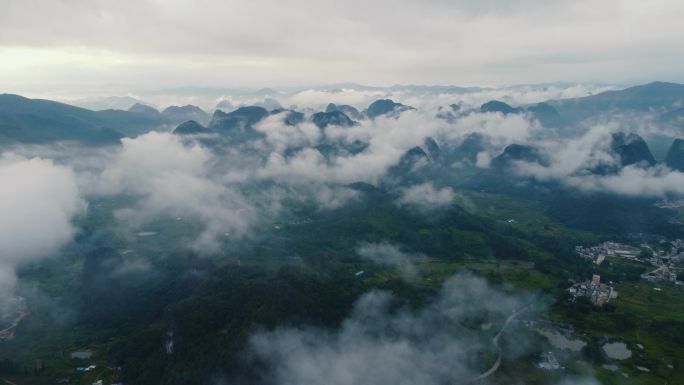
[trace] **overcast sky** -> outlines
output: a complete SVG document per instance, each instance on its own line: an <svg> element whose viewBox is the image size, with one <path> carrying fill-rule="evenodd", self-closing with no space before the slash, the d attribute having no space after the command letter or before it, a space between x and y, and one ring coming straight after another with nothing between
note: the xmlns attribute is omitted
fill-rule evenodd
<svg viewBox="0 0 684 385"><path fill-rule="evenodd" d="M409 84L497 85L559 81L603 81L615 83L632 83L654 80L684 81L680 66L684 59L684 2L677 0L577 0L413 0L289 0L1 0L0 5L0 84L7 88L0 92L37 90L44 87L142 89L195 85L224 87L302 85L353 82L376 85Z"/></svg>

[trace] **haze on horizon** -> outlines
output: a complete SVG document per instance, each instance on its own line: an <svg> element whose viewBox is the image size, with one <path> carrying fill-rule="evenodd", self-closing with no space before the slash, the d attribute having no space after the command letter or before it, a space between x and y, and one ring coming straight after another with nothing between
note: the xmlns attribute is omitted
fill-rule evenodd
<svg viewBox="0 0 684 385"><path fill-rule="evenodd" d="M673 0L637 1L633 0L577 1L488 0L484 1L411 1L405 0L364 2L355 0L342 2L302 0L287 2L271 0L258 1L104 0L4 0L0 14L0 81L4 92L29 94L125 92L183 86L241 87L292 86L352 82L375 85L412 84L494 85L564 81L578 82L603 81L620 85L656 80L684 82L680 67L684 54L680 47L684 29L684 3Z"/></svg>

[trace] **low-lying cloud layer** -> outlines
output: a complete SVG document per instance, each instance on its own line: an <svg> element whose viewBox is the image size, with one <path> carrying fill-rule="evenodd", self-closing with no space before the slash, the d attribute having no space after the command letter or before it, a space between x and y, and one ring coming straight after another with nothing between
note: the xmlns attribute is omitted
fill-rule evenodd
<svg viewBox="0 0 684 385"><path fill-rule="evenodd" d="M561 141L549 141L532 143L540 148L550 161L548 165L543 165L521 161L516 163L512 171L524 176L531 176L542 181L553 180L589 193L599 192L638 197L664 197L670 195L684 195L684 173L673 170L662 164L650 167L643 165L630 165L620 168L617 172L606 175L588 172L589 170L603 166L619 166L621 160L611 149L611 135L619 130L619 125L598 125L593 127L580 137L566 139Z"/></svg>
<svg viewBox="0 0 684 385"><path fill-rule="evenodd" d="M0 191L0 253L0 303L12 295L15 283L14 268L18 264L53 254L74 237L76 230L72 223L73 217L83 212L87 207L80 194L75 175L69 168L57 165L51 161L39 158L27 159L10 153L0 155L0 180L2 184Z"/></svg>
<svg viewBox="0 0 684 385"><path fill-rule="evenodd" d="M404 251L399 246L387 242L373 243L363 242L358 245L356 249L357 254L362 257L380 265L387 266L398 269L404 278L410 280L416 278L418 273L415 263L426 258L424 254L411 253Z"/></svg>
<svg viewBox="0 0 684 385"><path fill-rule="evenodd" d="M218 251L222 242L250 235L258 227L274 221L289 208L290 203L311 205L319 210L335 209L358 200L362 194L351 185L358 182L370 183L390 193L398 206L427 212L459 202L458 183L474 173L487 173L493 162L510 144L533 146L546 161L512 160L505 172L510 178L530 177L540 182L552 182L589 192L604 192L632 196L659 197L684 194L683 174L662 166L648 167L629 165L612 173L598 174L589 171L597 168L619 166L619 160L610 148L613 133L634 130L632 120L573 126L561 132L541 124L532 113L521 108L514 113L484 112L474 103L451 107L448 102L459 102L454 94L419 94L414 89L404 100L422 101L419 108L370 118L360 118L349 126L317 126L312 120L313 110L305 110L302 121L295 124L288 121L289 111L272 112L251 127L250 140L233 140L223 132L200 137L176 135L168 132L152 132L133 138L124 138L119 146L83 150L62 144L49 147L41 153L75 169L78 183L88 197L132 197L131 203L116 211L116 217L127 230L140 231L155 219L180 217L199 223L198 235L187 240L194 250L209 253ZM501 93L522 101L545 97L543 93L522 87ZM316 91L303 100L319 106L332 92ZM42 151L37 147L25 147L19 152L29 157ZM364 104L378 91L363 91ZM637 132L660 129L649 125L637 127ZM351 95L340 100L351 103Z"/></svg>
<svg viewBox="0 0 684 385"><path fill-rule="evenodd" d="M419 207L428 209L437 208L448 206L453 202L455 195L454 190L448 187L440 188L435 188L432 183L423 183L425 184L416 185L403 189L401 195L397 201L398 205L414 205Z"/></svg>
<svg viewBox="0 0 684 385"><path fill-rule="evenodd" d="M224 234L240 237L246 234L250 226L255 220L255 210L239 191L217 181L212 173L212 164L213 156L209 150L196 143L183 143L179 137L166 133L153 132L133 139L123 139L121 148L115 156L113 162L107 166L97 180L95 193L101 195L114 195L121 194L132 195L138 199L135 206L117 211L118 218L132 225L139 227L154 218L164 217L169 218L181 217L199 220L205 226L198 238L194 243L196 248L206 251L218 251L217 239Z"/></svg>
<svg viewBox="0 0 684 385"><path fill-rule="evenodd" d="M670 195L680 196L684 194L684 173L673 171L664 166L646 169L632 166L628 166L623 169L616 175L600 176L569 177L566 182L567 184L588 192L608 192L627 196L642 197L662 197Z"/></svg>
<svg viewBox="0 0 684 385"><path fill-rule="evenodd" d="M243 237L262 219L277 215L284 201L312 202L322 209L337 208L358 197L358 192L348 187L350 183L361 182L378 183L409 149L424 142L427 137L436 136L446 142L471 132L490 132L492 146L499 148L515 140L527 138L534 127L526 123L524 117L495 114L473 114L452 125L446 125L430 111L407 111L396 117L381 117L363 120L351 127L328 126L324 130L307 121L294 125L285 124L286 113L274 114L255 125L254 129L265 136L250 142L213 147L201 140L184 138L168 133L153 132L134 138L122 139L121 148L107 154L110 160L86 180L90 194L96 196L129 195L138 199L136 205L117 211L117 218L136 229L155 218L183 217L198 220L204 227L198 239L192 242L199 251L214 252L218 250L220 238L227 234L232 237ZM417 207L422 209L449 206L455 195L450 187L434 187L430 182L401 189L397 204ZM367 143L364 149L357 153L342 152L326 156L315 146L323 144L345 147L357 143Z"/></svg>
<svg viewBox="0 0 684 385"><path fill-rule="evenodd" d="M488 285L485 280L461 273L446 281L438 296L421 310L414 311L393 306L393 297L385 291L371 291L360 298L349 316L337 331L308 328L281 328L274 331L256 333L250 339L250 354L265 365L264 382L282 385L301 385L404 384L409 385L466 384L488 369L493 362L481 362L478 353L495 350L490 339L501 329L505 319L515 311L523 309L532 299L514 297ZM529 344L516 340L516 334L504 334L504 338L509 339L511 348L507 352L509 359L529 352Z"/></svg>

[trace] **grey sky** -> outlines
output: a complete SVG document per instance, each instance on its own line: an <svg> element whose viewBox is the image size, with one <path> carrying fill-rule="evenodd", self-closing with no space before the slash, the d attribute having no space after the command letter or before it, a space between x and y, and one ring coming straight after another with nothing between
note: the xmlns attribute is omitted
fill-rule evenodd
<svg viewBox="0 0 684 385"><path fill-rule="evenodd" d="M682 47L684 3L676 0L533 1L529 0L336 1L316 0L230 0L2 0L0 16L0 82L10 91L33 90L42 87L108 87L154 88L190 85L217 86L246 86L291 85L354 82L382 85L405 83L489 85L557 81L582 81L635 82L653 80L684 81L679 66L684 58Z"/></svg>

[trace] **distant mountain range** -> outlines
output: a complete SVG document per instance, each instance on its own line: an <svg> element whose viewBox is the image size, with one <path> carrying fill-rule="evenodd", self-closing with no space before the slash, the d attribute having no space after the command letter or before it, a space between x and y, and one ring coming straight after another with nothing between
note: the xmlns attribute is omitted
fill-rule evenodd
<svg viewBox="0 0 684 385"><path fill-rule="evenodd" d="M91 144L103 144L116 143L121 137L132 136L168 126L172 127L184 121L191 120L202 122L208 121L208 114L196 106L170 107L160 113L152 107L138 103L125 110L104 110L94 111L54 101L39 99L31 99L11 94L0 94L0 142L41 143L67 140L78 141Z"/></svg>
<svg viewBox="0 0 684 385"><path fill-rule="evenodd" d="M68 104L95 111L100 110L112 109L127 110L133 105L142 103L139 99L132 96L108 96L104 97L93 97L68 101Z"/></svg>
<svg viewBox="0 0 684 385"><path fill-rule="evenodd" d="M633 114L651 114L655 121L663 125L680 129L684 127L684 84L661 82L653 82L648 84L636 86L620 90L606 91L598 94L575 98L552 100L532 105L514 107L502 101L493 100L483 104L478 111L486 113L518 114L523 113L528 113L546 127L560 128L567 127L576 127L586 121L597 120L603 121Z"/></svg>
<svg viewBox="0 0 684 385"><path fill-rule="evenodd" d="M393 117L414 108L388 99L377 99L361 112L353 106L330 104L323 111L308 115L298 111L282 109L276 100L267 99L258 106L241 107L227 113L219 109L211 115L197 106L190 105L169 107L162 111L129 97L121 102L133 103L127 110L113 109L96 111L48 100L27 98L4 93L0 97L0 142L39 143L64 140L71 140L94 144L116 143L121 137L135 136L153 129L171 131L176 127L177 134L214 133L241 141L262 135L253 129L254 125L271 114L288 111L284 122L293 126L308 118L322 130L331 125L349 127L364 119L373 119L383 115ZM483 104L476 112L510 114L526 114L553 132L572 132L587 119L607 118L632 113L648 113L653 115L659 123L675 130L684 129L684 84L654 82L648 84L571 99L554 100L530 105L512 106L504 102L493 100ZM458 93L478 92L483 89L434 86L392 86L395 91ZM482 138L472 137L463 142L463 158L473 162ZM438 116L450 121L469 112L458 103L444 108ZM677 169L680 150L673 143L666 164ZM673 138L665 137L660 139L658 151L661 160ZM639 149L637 158L651 164L655 163L654 155L647 156ZM232 103L220 103L221 107L232 110ZM620 156L628 160L634 154L622 152ZM259 94L263 95L276 91L263 89ZM645 147L649 150L643 139L639 138Z"/></svg>
<svg viewBox="0 0 684 385"><path fill-rule="evenodd" d="M623 90L607 91L594 95L577 98L548 101L548 103L554 107L565 117L575 122L585 119L609 114L631 112L648 112L667 120L676 120L678 116L684 116L684 84L661 82L653 82L648 84L631 87Z"/></svg>
<svg viewBox="0 0 684 385"><path fill-rule="evenodd" d="M17 95L3 94L0 97L0 140L14 142L39 143L63 140L73 140L97 144L110 143L118 141L120 137L140 133L165 123L162 119L144 114L119 110L113 110L93 111L53 101L38 99L29 99Z"/></svg>

